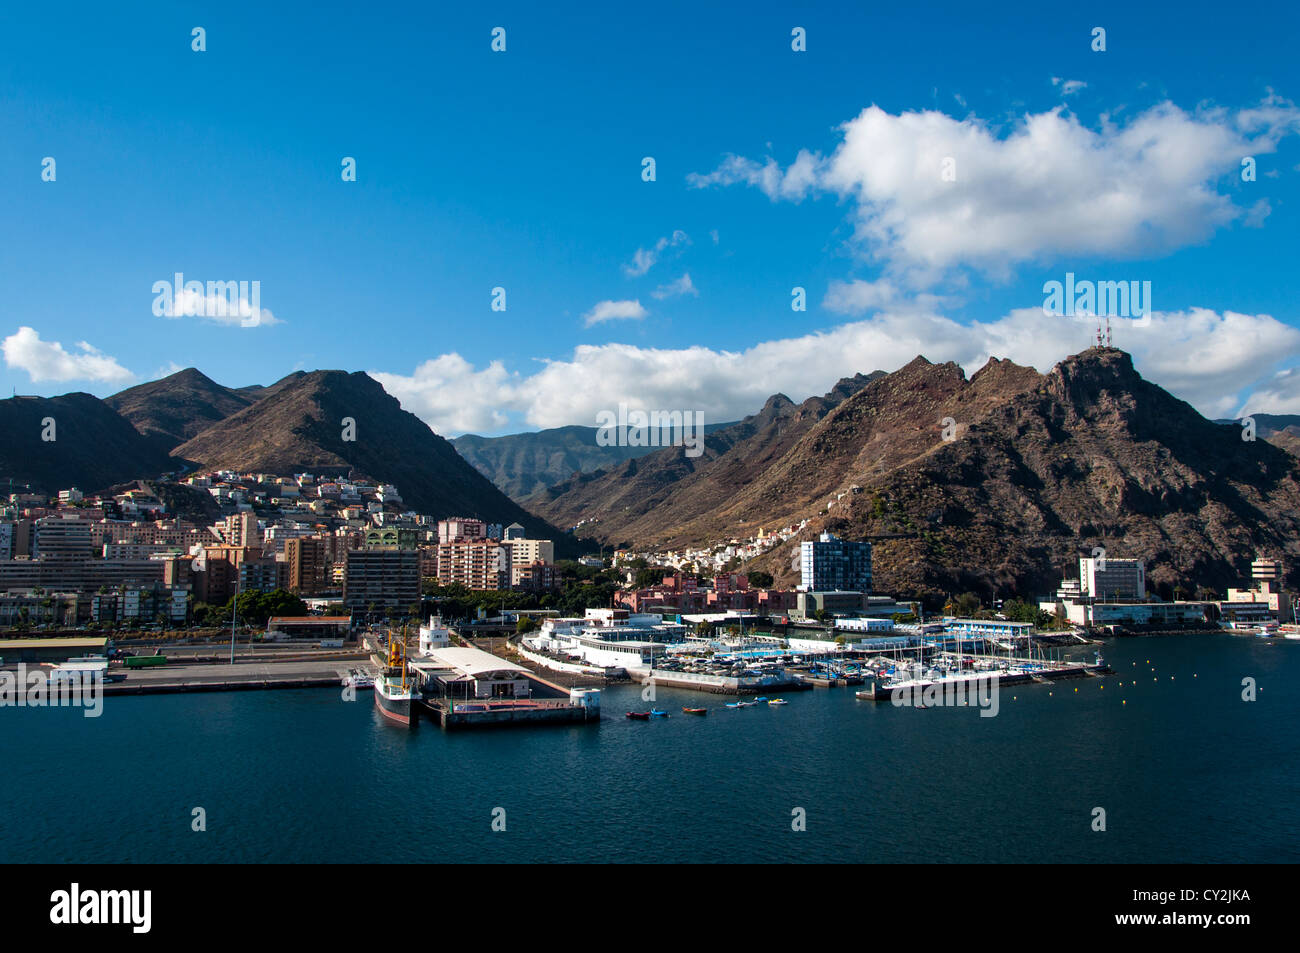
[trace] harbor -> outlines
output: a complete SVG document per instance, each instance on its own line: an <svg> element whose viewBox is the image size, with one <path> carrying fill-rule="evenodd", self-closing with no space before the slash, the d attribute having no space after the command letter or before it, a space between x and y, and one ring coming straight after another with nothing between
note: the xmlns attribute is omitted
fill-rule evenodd
<svg viewBox="0 0 1300 953"><path fill-rule="evenodd" d="M123 699L95 720L74 711L13 709L1 851L16 859L51 850L87 862L117 862L128 839L138 860L169 862L428 862L430 842L462 845L465 857L492 862L527 862L540 856L566 862L820 861L1041 861L1044 842L1061 858L1095 863L1234 860L1287 862L1300 850L1300 830L1278 811L1262 837L1260 822L1246 812L1225 811L1216 825L1197 824L1204 803L1284 803L1294 778L1277 767L1300 760L1300 741L1274 729L1300 714L1300 657L1295 642L1198 634L1181 639L1109 639L1100 648L1116 676L1003 690L999 716L981 720L972 708L909 709L867 702L842 689L770 694L769 703L661 686L652 703L635 682L604 687L600 728L577 723L530 729L438 730L432 720L405 731L375 713L369 690L347 705L331 690L166 694ZM287 825L282 810L253 811L196 837L183 810L178 824L157 823L168 804L279 803L288 790L310 824ZM75 791L53 792L43 782L51 764L97 763ZM123 813L112 826L83 824L86 802L114 798L148 807ZM643 836L669 797L679 797L694 808L674 813L673 838ZM1230 740L1241 771L1206 770L1206 743ZM1123 802L1124 815L1105 838L1089 828L1091 807ZM1242 702L1241 674L1272 671L1258 703ZM491 832L487 812L499 804L510 814L510 836ZM807 832L790 833L790 811L796 804L810 809ZM139 770L142 752L168 763L168 772ZM624 715L654 708L669 714L640 721ZM989 803L1019 806L990 820ZM420 836L391 838L394 823ZM1133 784L1140 770L1154 771L1149 784ZM194 800L196 778L203 778L203 801ZM39 809L47 824L25 823ZM1201 800L1168 796L1198 790ZM391 802L395 814L371 809Z"/></svg>
<svg viewBox="0 0 1300 953"><path fill-rule="evenodd" d="M1004 685L1104 675L1110 671L1098 654L1092 663L1069 657L1071 650L1094 642L1077 632L1037 634L1029 624L989 620L951 619L925 625L898 625L874 619L855 640L819 638L823 630L764 632L757 626L718 637L698 636L686 626L657 615L590 609L583 618L548 619L538 631L520 638L517 648L530 663L556 671L591 675L719 695L752 696L817 689L860 688L858 698L887 699L896 688L925 691L935 684L941 689L974 679Z"/></svg>

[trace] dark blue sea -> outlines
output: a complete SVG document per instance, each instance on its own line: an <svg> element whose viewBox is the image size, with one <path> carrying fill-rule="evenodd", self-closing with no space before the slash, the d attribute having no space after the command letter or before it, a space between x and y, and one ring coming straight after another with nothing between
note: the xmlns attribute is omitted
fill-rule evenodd
<svg viewBox="0 0 1300 953"><path fill-rule="evenodd" d="M366 691L350 704L330 689L107 698L102 718L86 718L76 709L0 709L0 861L9 862L685 862L1296 862L1300 849L1300 642L1207 635L1114 640L1102 649L1118 676L1002 689L999 715L981 719L976 708L902 708L857 700L851 688L789 693L787 707L726 710L721 697L660 688L657 704L675 713L668 720L628 721L624 711L644 708L638 687L608 689L601 724L445 732L428 723L411 733L383 722ZM1257 701L1242 701L1242 679L1256 679ZM679 714L682 705L713 707L703 719ZM191 830L196 806L206 813L206 831ZM1097 807L1105 809L1105 831L1092 830ZM791 829L797 807L804 811L806 830Z"/></svg>

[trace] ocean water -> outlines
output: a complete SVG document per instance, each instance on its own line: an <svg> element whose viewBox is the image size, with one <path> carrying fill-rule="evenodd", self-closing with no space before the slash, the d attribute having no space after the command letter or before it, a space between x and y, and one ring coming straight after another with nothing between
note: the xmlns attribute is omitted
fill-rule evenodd
<svg viewBox="0 0 1300 953"><path fill-rule="evenodd" d="M716 862L1294 862L1300 859L1300 642L1208 635L1111 641L1103 649L1118 676L1002 689L998 716L982 719L975 708L917 710L857 700L850 688L789 693L785 707L726 710L723 697L660 688L656 704L675 713L668 720L628 721L625 710L647 708L636 686L606 690L601 724L445 732L428 723L410 733L381 719L366 691L350 704L332 689L108 698L101 718L86 718L76 709L0 709L0 862ZM680 715L683 704L714 708L703 718ZM1257 701L1243 701L1242 679L1257 683ZM207 830L193 831L194 808L203 808ZM1096 807L1105 810L1105 831L1093 830Z"/></svg>

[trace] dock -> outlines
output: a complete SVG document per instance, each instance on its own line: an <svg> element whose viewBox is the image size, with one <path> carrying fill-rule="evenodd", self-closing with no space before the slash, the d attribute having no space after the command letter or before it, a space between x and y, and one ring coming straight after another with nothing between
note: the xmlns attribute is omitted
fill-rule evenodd
<svg viewBox="0 0 1300 953"><path fill-rule="evenodd" d="M565 688L544 679L521 665L473 646L449 646L430 650L406 664L415 683L418 697L411 701L413 719L429 718L444 729L514 725L596 723L600 721L600 689L581 687Z"/></svg>
<svg viewBox="0 0 1300 953"><path fill-rule="evenodd" d="M573 704L567 699L503 699L499 700L473 699L466 701L442 698L412 702L420 714L431 719L444 729L513 725L595 723L601 719L599 708Z"/></svg>
<svg viewBox="0 0 1300 953"><path fill-rule="evenodd" d="M630 669L629 674L638 682L652 681L657 685L690 689L714 694L735 695L755 695L772 691L791 691L810 690L813 686L795 674L787 672L777 675L749 676L728 676L663 669Z"/></svg>
<svg viewBox="0 0 1300 953"><path fill-rule="evenodd" d="M863 685L866 681L866 677L859 675L853 675L826 677L800 673L799 677L807 686L815 688L822 688L843 687Z"/></svg>
<svg viewBox="0 0 1300 953"><path fill-rule="evenodd" d="M210 663L174 664L130 671L122 681L106 682L102 688L104 696L167 694L198 692L320 688L331 687L341 691L343 678L352 667L334 658L313 660L303 659L270 662L238 660L235 665Z"/></svg>
<svg viewBox="0 0 1300 953"><path fill-rule="evenodd" d="M962 682L977 683L982 680L996 679L997 687L1031 683L1050 685L1057 681L1110 675L1114 672L1108 664L1080 663L1064 663L1057 667L1026 670L1000 671L996 670L970 671L953 676L933 678L922 678L905 684L900 690L907 691L925 690L932 685L941 688ZM867 679L865 688L856 693L857 697L864 700L881 701L891 700L895 686L890 686L878 678Z"/></svg>

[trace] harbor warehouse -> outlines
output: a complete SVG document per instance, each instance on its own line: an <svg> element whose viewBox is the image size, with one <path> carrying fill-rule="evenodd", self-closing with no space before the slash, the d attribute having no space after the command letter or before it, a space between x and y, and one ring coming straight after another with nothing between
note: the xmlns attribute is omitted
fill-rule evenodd
<svg viewBox="0 0 1300 953"><path fill-rule="evenodd" d="M59 663L88 655L105 655L109 645L108 638L21 638L17 639L0 639L0 659L7 663Z"/></svg>
<svg viewBox="0 0 1300 953"><path fill-rule="evenodd" d="M343 640L351 639L351 616L278 616L269 618L267 632L268 637L275 639Z"/></svg>
<svg viewBox="0 0 1300 953"><path fill-rule="evenodd" d="M423 659L416 666L429 678L439 683L444 693L453 698L527 698L531 693L527 669L485 651L471 647L449 647L429 650L427 661Z"/></svg>

